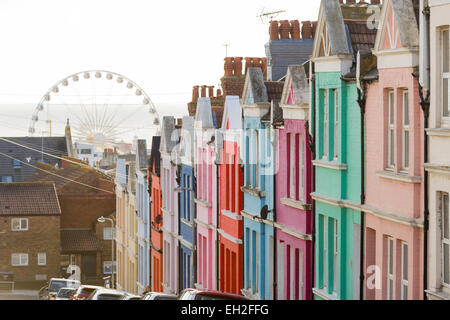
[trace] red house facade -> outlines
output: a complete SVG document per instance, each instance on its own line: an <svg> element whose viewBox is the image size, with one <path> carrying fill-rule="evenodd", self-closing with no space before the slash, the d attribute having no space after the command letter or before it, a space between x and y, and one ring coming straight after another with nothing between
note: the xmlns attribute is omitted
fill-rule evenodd
<svg viewBox="0 0 450 320"><path fill-rule="evenodd" d="M223 147L220 151L220 217L219 232L220 236L219 247L219 270L220 274L219 289L224 292L236 294L241 294L240 289L243 288L243 247L242 218L241 213L243 200L242 193L240 188L243 184L243 174L240 167L241 165L239 148L240 144L242 123L242 113L239 98L238 96L226 96L224 115L222 123Z"/></svg>

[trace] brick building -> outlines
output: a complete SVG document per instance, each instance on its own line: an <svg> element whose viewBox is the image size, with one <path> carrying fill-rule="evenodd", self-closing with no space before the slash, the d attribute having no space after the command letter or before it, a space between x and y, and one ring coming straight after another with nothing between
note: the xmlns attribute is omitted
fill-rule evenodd
<svg viewBox="0 0 450 320"><path fill-rule="evenodd" d="M16 288L27 287L40 288L49 278L60 276L60 236L59 238L61 212L54 184L50 182L43 182L39 183L0 183L0 272L5 273L12 273Z"/></svg>
<svg viewBox="0 0 450 320"><path fill-rule="evenodd" d="M39 169L28 181L49 181L54 182L61 209L60 235L61 241L61 271L65 276L65 270L69 264L75 264L81 268L81 281L94 284L103 284L102 277L105 276L102 255L102 244L103 234L97 235L96 231L97 217L114 215L116 208L116 199L113 179L92 168L85 165L78 165L73 163L73 158L62 162L62 168L56 168L47 164L37 163ZM104 227L109 226L106 222Z"/></svg>

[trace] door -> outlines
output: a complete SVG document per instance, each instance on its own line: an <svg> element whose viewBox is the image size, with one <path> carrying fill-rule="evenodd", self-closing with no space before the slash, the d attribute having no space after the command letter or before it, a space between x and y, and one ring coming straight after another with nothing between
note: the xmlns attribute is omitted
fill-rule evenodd
<svg viewBox="0 0 450 320"><path fill-rule="evenodd" d="M96 277L96 255L83 255L82 257L82 261L81 265L82 274L85 279L94 278Z"/></svg>

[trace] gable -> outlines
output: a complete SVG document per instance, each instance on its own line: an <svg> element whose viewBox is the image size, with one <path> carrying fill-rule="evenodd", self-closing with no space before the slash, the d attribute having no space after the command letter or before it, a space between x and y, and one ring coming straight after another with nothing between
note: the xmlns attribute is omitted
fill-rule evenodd
<svg viewBox="0 0 450 320"><path fill-rule="evenodd" d="M405 48L410 49L416 49L419 44L419 36L418 25L416 17L416 9L417 1L413 0L386 0L383 6L380 19L380 23L375 46L375 52Z"/></svg>
<svg viewBox="0 0 450 320"><path fill-rule="evenodd" d="M350 53L348 47L346 30L345 29L344 21L341 9L341 4L336 0L322 0L319 12L319 17L312 55L313 58L322 57L326 57L341 54L346 54Z"/></svg>
<svg viewBox="0 0 450 320"><path fill-rule="evenodd" d="M258 103L263 102L268 102L268 96L267 89L264 82L264 77L261 68L248 68L245 82L243 94L242 98L243 104L249 105Z"/></svg>

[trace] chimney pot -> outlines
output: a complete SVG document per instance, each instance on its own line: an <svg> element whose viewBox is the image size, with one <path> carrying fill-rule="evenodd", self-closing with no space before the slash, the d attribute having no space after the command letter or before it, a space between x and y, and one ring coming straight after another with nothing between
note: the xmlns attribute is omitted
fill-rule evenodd
<svg viewBox="0 0 450 320"><path fill-rule="evenodd" d="M312 36L314 39L315 35L317 26L317 21L314 21L311 23L312 27Z"/></svg>
<svg viewBox="0 0 450 320"><path fill-rule="evenodd" d="M346 0L346 2L347 4L356 3L356 0Z"/></svg>
<svg viewBox="0 0 450 320"><path fill-rule="evenodd" d="M311 39L312 37L312 26L311 21L303 21L302 24L302 38L305 39Z"/></svg>
<svg viewBox="0 0 450 320"><path fill-rule="evenodd" d="M198 100L199 94L199 86L194 86L193 89L192 97L192 101L195 102Z"/></svg>
<svg viewBox="0 0 450 320"><path fill-rule="evenodd" d="M201 97L206 97L206 90L207 86L206 85L202 85L201 88Z"/></svg>
<svg viewBox="0 0 450 320"><path fill-rule="evenodd" d="M298 20L292 20L294 21L290 21L291 25L291 38L294 39L299 40L300 38L300 24Z"/></svg>
<svg viewBox="0 0 450 320"><path fill-rule="evenodd" d="M281 22L280 20L280 25L279 29L280 39L289 39L289 35L291 27L291 26L288 20L282 20Z"/></svg>
<svg viewBox="0 0 450 320"><path fill-rule="evenodd" d="M270 36L270 40L279 40L279 30L278 21L271 21L270 23L269 32Z"/></svg>
<svg viewBox="0 0 450 320"><path fill-rule="evenodd" d="M222 92L221 89L217 89L216 95L217 97L221 97L222 96Z"/></svg>
<svg viewBox="0 0 450 320"><path fill-rule="evenodd" d="M214 96L214 86L208 86L208 96L211 98L215 97Z"/></svg>
<svg viewBox="0 0 450 320"><path fill-rule="evenodd" d="M225 71L224 75L227 76L232 76L233 74L233 67L234 69L233 62L233 58L231 57L227 57L223 60L225 61L224 66L224 71Z"/></svg>
<svg viewBox="0 0 450 320"><path fill-rule="evenodd" d="M234 60L234 74L235 76L239 76L242 75L242 62L243 58L241 57L235 57Z"/></svg>
<svg viewBox="0 0 450 320"><path fill-rule="evenodd" d="M371 0L371 4L380 4L380 0Z"/></svg>

